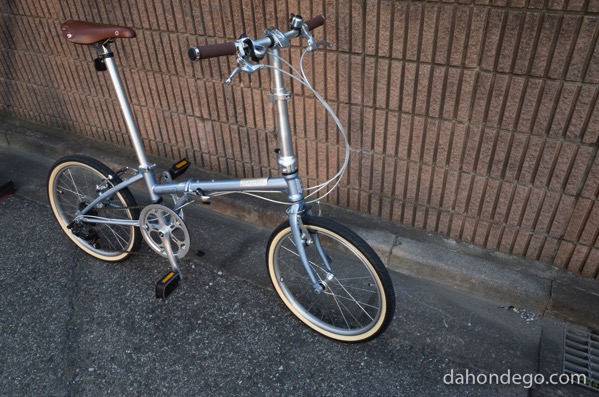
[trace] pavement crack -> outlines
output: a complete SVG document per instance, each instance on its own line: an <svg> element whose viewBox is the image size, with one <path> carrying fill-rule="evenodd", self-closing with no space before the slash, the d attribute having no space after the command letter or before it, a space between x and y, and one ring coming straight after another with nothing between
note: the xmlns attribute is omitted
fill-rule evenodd
<svg viewBox="0 0 599 397"><path fill-rule="evenodd" d="M550 283L549 290L549 294L548 298L545 303L540 315L542 316L543 318L550 305L553 297L554 291L555 280L551 278Z"/></svg>
<svg viewBox="0 0 599 397"><path fill-rule="evenodd" d="M392 243L386 258L385 259L385 263L387 264L391 263L391 260L393 255L393 251L395 247L400 245L400 238L397 234L394 239L393 243Z"/></svg>

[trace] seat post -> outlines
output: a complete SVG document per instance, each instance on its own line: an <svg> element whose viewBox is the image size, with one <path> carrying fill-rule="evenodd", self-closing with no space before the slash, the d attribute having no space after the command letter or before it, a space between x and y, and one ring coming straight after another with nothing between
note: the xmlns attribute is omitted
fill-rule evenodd
<svg viewBox="0 0 599 397"><path fill-rule="evenodd" d="M119 103L129 134L131 141L136 153L139 163L139 169L144 175L147 187L153 201L156 202L161 198L151 190L156 183L152 170L153 166L148 163L140 136L124 89L121 82L116 66L113 53L108 48L106 44L101 44L94 46L104 63L111 78L112 83L115 89Z"/></svg>

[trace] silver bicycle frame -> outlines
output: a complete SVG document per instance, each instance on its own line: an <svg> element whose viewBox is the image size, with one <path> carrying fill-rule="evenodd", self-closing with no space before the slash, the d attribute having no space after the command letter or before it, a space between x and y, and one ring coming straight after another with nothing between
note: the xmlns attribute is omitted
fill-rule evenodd
<svg viewBox="0 0 599 397"><path fill-rule="evenodd" d="M106 45L101 45L98 50L103 59L114 86L131 141L139 162L138 170L142 174L152 201L157 202L161 195L203 192L207 194L219 192L267 191L280 192L287 192L290 203L303 202L303 196L301 180L297 172L297 161L293 151L291 134L289 124L287 102L290 95L286 90L283 84L283 74L277 70L273 71L273 78L274 92L270 97L276 101L276 116L280 146L279 163L283 177L273 178L242 179L236 180L203 181L195 180L179 183L158 183L152 171L155 166L147 161L143 145L111 52ZM105 193L80 212L84 214L105 197L114 193L120 185ZM274 67L280 67L280 60L274 55L271 59ZM278 56L279 48L274 48L272 52ZM139 180L139 176L135 175L135 183Z"/></svg>
<svg viewBox="0 0 599 397"><path fill-rule="evenodd" d="M300 258L311 280L315 291L320 292L324 289L317 279L305 252L305 244L315 244L329 270L330 268L317 236L313 239L303 225L301 218L304 212L311 214L305 206L302 183L297 168L297 160L293 151L292 140L289 122L287 102L290 98L290 93L284 88L283 75L280 69L279 47L271 48L272 55L270 59L273 68L273 93L268 97L275 102L277 131L280 150L278 163L283 177L211 181L190 180L179 183L158 183L153 172L154 165L148 163L140 136L112 54L105 43L95 47L105 64L118 98L119 103L139 164L137 173L104 192L83 209L77 212L76 221L112 224L141 227L139 220L108 219L85 215L95 206L110 199L116 192L143 179L152 201L158 203L162 195L175 194L185 194L207 195L218 192L239 192L258 191L286 193L291 207L289 211L289 220L293 238Z"/></svg>

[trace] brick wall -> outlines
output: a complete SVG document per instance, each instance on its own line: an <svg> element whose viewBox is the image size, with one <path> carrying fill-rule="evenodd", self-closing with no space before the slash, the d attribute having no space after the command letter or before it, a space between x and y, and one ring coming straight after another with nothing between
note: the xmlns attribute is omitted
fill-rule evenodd
<svg viewBox="0 0 599 397"><path fill-rule="evenodd" d="M350 168L339 189L327 199L332 203L485 247L552 264L595 279L599 278L599 103L599 0L566 0L346 1L203 0L87 1L0 1L0 113L6 114L122 145L130 145L106 74L93 72L91 49L58 38L57 25L68 18L131 25L139 35L136 39L119 41L115 51L148 152L177 159L184 155L209 170L246 178L277 174L272 108L265 97L271 84L266 74L238 77L231 87L221 84L233 66L231 59L209 60L192 66L185 56L188 45L231 41L244 31L253 37L274 24L285 28L291 11L306 16L324 13L328 24L317 35L335 43L335 48L308 58L307 73L347 126L352 147ZM314 184L334 174L341 161L342 149L333 124L305 90L293 85L297 94L291 102L299 162L308 183ZM289 51L295 63L300 57L299 47Z"/></svg>

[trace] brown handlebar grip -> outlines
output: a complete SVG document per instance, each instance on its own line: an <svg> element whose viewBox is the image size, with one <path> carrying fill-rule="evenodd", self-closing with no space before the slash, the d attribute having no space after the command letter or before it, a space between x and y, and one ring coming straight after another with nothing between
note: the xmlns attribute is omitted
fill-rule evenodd
<svg viewBox="0 0 599 397"><path fill-rule="evenodd" d="M325 17L323 15L319 15L317 16L312 18L304 22L308 27L309 30L312 30L321 26L324 25L325 21Z"/></svg>
<svg viewBox="0 0 599 397"><path fill-rule="evenodd" d="M236 55L236 46L234 42L230 42L226 43L223 43L189 48L188 53L189 58L193 61L196 61L201 59L205 59L222 56L232 55Z"/></svg>

